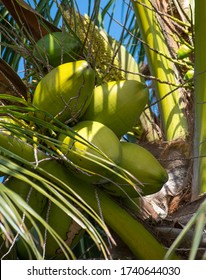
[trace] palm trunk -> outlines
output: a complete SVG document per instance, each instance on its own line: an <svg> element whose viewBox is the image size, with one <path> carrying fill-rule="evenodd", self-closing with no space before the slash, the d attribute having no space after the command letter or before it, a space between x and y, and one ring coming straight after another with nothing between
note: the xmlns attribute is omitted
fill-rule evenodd
<svg viewBox="0 0 206 280"><path fill-rule="evenodd" d="M206 174L205 170L206 166L206 128L205 122L206 118L206 110L205 106L206 100L206 63L205 65L206 57L205 51L206 49L206 42L205 38L206 30L206 26L204 23L206 15L206 2L197 0L195 2L195 80L194 82L195 86L194 109L195 116L194 135L194 159L193 171L194 175L192 187L193 187L193 198L201 193L206 192Z"/></svg>

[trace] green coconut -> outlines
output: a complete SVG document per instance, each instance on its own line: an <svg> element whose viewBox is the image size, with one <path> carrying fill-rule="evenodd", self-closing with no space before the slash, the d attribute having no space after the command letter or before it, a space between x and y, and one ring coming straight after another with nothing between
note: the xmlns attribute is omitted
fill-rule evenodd
<svg viewBox="0 0 206 280"><path fill-rule="evenodd" d="M148 101L149 94L147 87L143 84L137 81L133 80L124 80L120 81L112 81L96 87L90 103L85 113L80 120L92 120L100 122L112 129L119 138L129 131L137 122Z"/></svg>
<svg viewBox="0 0 206 280"><path fill-rule="evenodd" d="M48 215L48 223L64 241L65 240L67 239L67 234L69 231L70 226L72 223L73 219L66 213L55 204L51 202L51 204ZM55 240L52 235L48 232L47 235L45 242L45 252L46 258L51 258L60 251L59 249L59 245ZM45 229L42 225L40 228L44 233Z"/></svg>
<svg viewBox="0 0 206 280"><path fill-rule="evenodd" d="M20 196L24 201L28 203L28 204L37 214L41 215L43 212L46 205L47 201L46 197L40 192L36 190L37 189L31 187L31 185L26 182L21 180L14 177L9 178L5 183L5 186ZM33 226L32 225L30 221L26 216L24 222L28 229L29 229ZM23 217L23 213L19 208L19 212L22 217Z"/></svg>
<svg viewBox="0 0 206 280"><path fill-rule="evenodd" d="M66 63L59 66L55 68L44 77L38 84L35 90L33 100L33 105L39 109L48 113L62 121L66 121L71 122L75 121L83 115L89 104L91 100L93 92L95 79L95 75L94 71L85 60L78 60L80 61ZM45 118L45 114L41 113L37 113L39 118Z"/></svg>
<svg viewBox="0 0 206 280"><path fill-rule="evenodd" d="M4 147L4 143L5 141L7 146L10 151L10 146L9 141L11 137L17 142L21 141L26 142L26 138L21 136L22 137L17 137L19 136L15 135L15 131L18 135L19 131L19 129L20 123L8 116L0 116L0 142L2 147ZM0 177L7 175L2 171L0 171ZM23 120L21 120L21 125L23 125ZM0 152L1 156L5 154ZM14 159L13 161L15 161Z"/></svg>
<svg viewBox="0 0 206 280"><path fill-rule="evenodd" d="M183 59L189 56L194 50L193 48L188 46L184 44L182 44L177 51L177 58L179 59Z"/></svg>
<svg viewBox="0 0 206 280"><path fill-rule="evenodd" d="M148 151L144 148L136 144L127 142L121 142L122 153L122 157L119 166L131 174L131 176L126 173L127 178L131 180L135 186L132 185L123 179L118 177L112 181L116 183L109 182L103 186L106 191L112 195L126 197L124 196L136 197L140 195L147 195L152 194L159 191L163 185L168 179L168 175L166 171L154 156Z"/></svg>
<svg viewBox="0 0 206 280"><path fill-rule="evenodd" d="M188 70L185 74L183 78L185 81L189 81L193 79L194 77L194 69L189 69L191 70Z"/></svg>
<svg viewBox="0 0 206 280"><path fill-rule="evenodd" d="M119 164L121 157L121 146L119 140L112 130L107 127L101 123L93 121L82 121L73 127L74 132L79 133L75 137L75 139L64 134L60 134L58 139L61 141L61 150L70 161L86 172L84 173L80 172L77 167L75 174L79 177L83 176L82 177L88 181L94 183L98 183L102 181L102 178L97 175L98 174L102 176L103 178L112 176L110 169L114 168L115 164ZM103 168L105 164L107 168Z"/></svg>
<svg viewBox="0 0 206 280"><path fill-rule="evenodd" d="M38 59L40 60L47 61L48 59L49 64L55 67L63 63L71 62L77 60L80 56L81 44L78 39L71 34L69 33L58 32L54 32L46 35L37 42L35 46L33 51L33 55Z"/></svg>

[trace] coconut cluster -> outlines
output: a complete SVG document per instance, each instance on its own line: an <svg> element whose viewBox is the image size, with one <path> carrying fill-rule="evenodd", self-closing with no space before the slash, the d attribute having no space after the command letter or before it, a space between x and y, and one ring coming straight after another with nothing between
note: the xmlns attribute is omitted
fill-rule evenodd
<svg viewBox="0 0 206 280"><path fill-rule="evenodd" d="M64 133L60 133L57 137L61 151L68 160L66 164L75 176L95 185L100 185L107 192L112 195L121 196L138 196L141 191L143 195L153 193L159 190L163 184L167 181L167 173L157 160L145 149L135 144L121 142L122 136L129 131L138 121L148 101L148 89L144 84L134 80L109 81L99 85L95 85L95 72L86 61L82 60L72 62L64 63L55 68L40 81L34 93L33 104L38 110L37 117L46 119L51 115L68 125L68 130Z"/></svg>

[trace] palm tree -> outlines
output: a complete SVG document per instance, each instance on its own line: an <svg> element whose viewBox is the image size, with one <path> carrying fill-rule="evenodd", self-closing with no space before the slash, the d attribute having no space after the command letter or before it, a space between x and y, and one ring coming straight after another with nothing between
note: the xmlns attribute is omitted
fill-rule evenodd
<svg viewBox="0 0 206 280"><path fill-rule="evenodd" d="M161 6L159 1L142 0L124 3L125 17L119 42L109 35L109 27L116 21L111 11L117 1L109 1L101 11L100 1L95 1L94 8L88 0L88 17L81 15L76 1L62 1L61 5L56 1L38 1L34 8L22 1L2 1L1 23L2 49L1 69L2 75L0 118L1 122L1 170L4 180L1 184L1 258L32 258L36 259L53 258L114 258L115 242L130 249L130 258L147 259L177 258L174 250L193 233L192 226L196 224L195 233L189 258L205 257L199 251L204 224L205 204L202 198L192 201L205 191L204 180L204 126L202 125L204 117L204 87L204 68L201 48L204 48L203 36L204 28L199 22L204 16L204 8L196 3L195 16L193 0L187 8L183 0L180 5L177 1L164 1ZM70 32L81 47L75 55L76 60L85 59L96 73L96 86L113 80L126 79L147 83L150 94L149 100L137 123L125 136L128 140L144 147L158 159L168 172L169 179L159 192L146 196L133 198L129 197L119 199L81 179L74 177L67 167L67 158L61 153L60 144L56 137L60 132L75 139L75 132L57 118L48 116L50 121L40 118L37 109L32 103L34 90L41 79L49 73L53 67L47 56L40 56L33 51L41 38L52 32L62 32L62 50L64 47L64 35ZM174 211L187 201L189 210L195 203L197 211L191 219L183 222L188 225L182 231L170 225L176 213L177 221L185 215ZM110 12L110 22L107 33L104 29L104 19ZM24 74L21 80L16 73L23 60ZM50 16L55 4L58 8L54 17ZM125 249L122 257L117 249L117 258L124 258L127 253ZM112 172L122 177L122 170L118 169ZM163 236L171 232L169 243ZM187 76L195 70L194 80ZM108 162L104 161L102 166L108 170ZM157 216L161 219L164 226L159 226ZM123 179L132 184L124 172ZM183 248L180 257L186 256ZM152 226L148 216L154 220ZM62 51L60 64L64 59ZM124 41L129 46L124 48ZM149 171L154 167L148 166ZM137 51L138 58L134 58ZM198 143L203 143L199 148Z"/></svg>

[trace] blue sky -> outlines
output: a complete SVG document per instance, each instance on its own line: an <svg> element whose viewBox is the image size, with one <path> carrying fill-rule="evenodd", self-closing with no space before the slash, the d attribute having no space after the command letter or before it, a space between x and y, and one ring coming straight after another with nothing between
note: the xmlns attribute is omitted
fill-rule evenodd
<svg viewBox="0 0 206 280"><path fill-rule="evenodd" d="M121 23L123 23L124 19L124 14L126 10L126 6L123 3L125 2L123 1L116 0L114 4L111 7L109 11L110 14L106 15L105 21L104 22L106 31L107 30L110 19L110 16L111 15L113 11L114 13L114 18L117 22L113 21L111 25L110 33L114 38L118 40L120 36L122 29L118 23L119 22ZM88 1L78 0L76 0L77 3L81 13L84 14L84 13L88 14ZM104 8L108 2L108 0L101 0L100 5L100 6L103 10Z"/></svg>

